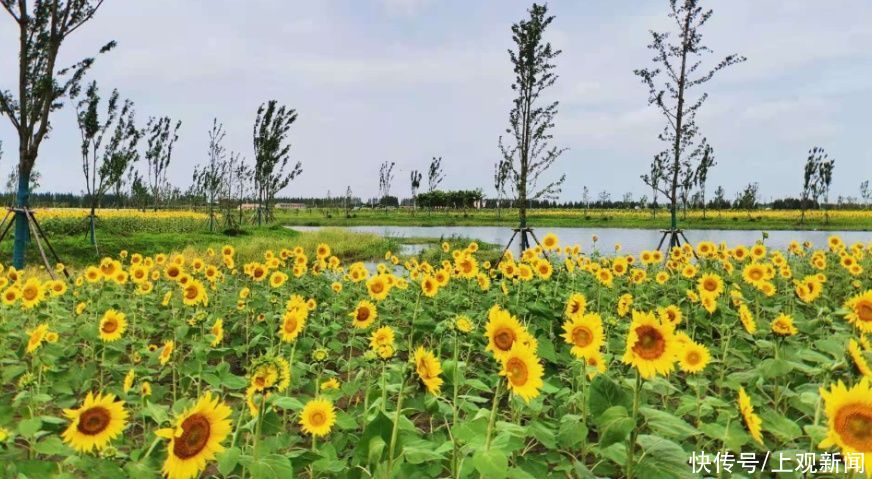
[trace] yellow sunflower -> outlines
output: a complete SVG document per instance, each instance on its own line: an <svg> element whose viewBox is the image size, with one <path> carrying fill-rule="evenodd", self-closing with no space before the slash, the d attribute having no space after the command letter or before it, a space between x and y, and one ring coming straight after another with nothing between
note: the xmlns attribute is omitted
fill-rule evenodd
<svg viewBox="0 0 872 479"><path fill-rule="evenodd" d="M824 402L828 428L827 437L817 446L824 449L836 446L841 449L843 453L859 453L864 455L864 462L868 477L872 477L872 415L872 380L864 378L851 388L847 388L842 381L830 386L829 391L821 388L820 393Z"/></svg>
<svg viewBox="0 0 872 479"><path fill-rule="evenodd" d="M681 309L675 305L670 305L664 308L662 307L658 308L658 313L660 320L664 323L672 324L674 326L680 324L682 320L683 316Z"/></svg>
<svg viewBox="0 0 872 479"><path fill-rule="evenodd" d="M414 360L416 367L416 371L420 379L430 393L437 396L440 392L443 381L439 376L442 372L441 364L438 358L432 352L427 350L423 347L419 347L414 354Z"/></svg>
<svg viewBox="0 0 872 479"><path fill-rule="evenodd" d="M101 340L105 342L113 342L121 338L127 327L127 322L125 318L125 314L115 310L116 309L109 309L104 314L99 325L99 335Z"/></svg>
<svg viewBox="0 0 872 479"><path fill-rule="evenodd" d="M463 333L470 333L474 328L473 324L469 317L464 315L461 315L455 318L455 326L457 330Z"/></svg>
<svg viewBox="0 0 872 479"><path fill-rule="evenodd" d="M758 415L754 413L754 408L749 397L742 386L740 387L739 394L739 408L749 432L756 442L763 446L762 429L762 421Z"/></svg>
<svg viewBox="0 0 872 479"><path fill-rule="evenodd" d="M604 334L601 316L596 313L591 313L582 316L569 319L563 323L564 339L566 343L572 345L571 353L577 358L584 358L592 355L598 353L604 342Z"/></svg>
<svg viewBox="0 0 872 479"><path fill-rule="evenodd" d="M274 271L269 277L269 283L272 288L278 288L285 284L288 279L288 275L280 271Z"/></svg>
<svg viewBox="0 0 872 479"><path fill-rule="evenodd" d="M22 307L26 309L32 308L39 304L45 297L45 289L40 281L35 278L28 278L21 288L21 299Z"/></svg>
<svg viewBox="0 0 872 479"><path fill-rule="evenodd" d="M208 300L204 286L200 281L192 279L183 287L183 300L185 305L192 306L200 304L207 304Z"/></svg>
<svg viewBox="0 0 872 479"><path fill-rule="evenodd" d="M685 372L695 374L703 371L710 361L711 357L708 348L692 341L685 343L679 356L679 365L681 370Z"/></svg>
<svg viewBox="0 0 872 479"><path fill-rule="evenodd" d="M739 305L739 317L742 324L746 331L750 334L754 334L757 330L757 325L755 320L749 308L744 304Z"/></svg>
<svg viewBox="0 0 872 479"><path fill-rule="evenodd" d="M488 317L488 321L485 327L485 337L489 340L485 350L492 352L496 359L500 359L510 351L515 342L528 342L529 334L523 326L518 322L517 318L496 304L489 310Z"/></svg>
<svg viewBox="0 0 872 479"><path fill-rule="evenodd" d="M123 383L123 392L126 394L132 389L135 378L135 371L132 367L125 376Z"/></svg>
<svg viewBox="0 0 872 479"><path fill-rule="evenodd" d="M174 340L169 340L165 342L165 343L160 353L159 359L161 365L165 365L170 359L174 348Z"/></svg>
<svg viewBox="0 0 872 479"><path fill-rule="evenodd" d="M851 357L859 372L866 377L872 378L872 367L870 367L869 363L864 356L863 351L860 346L860 345L855 339L851 339L849 343L848 350Z"/></svg>
<svg viewBox="0 0 872 479"><path fill-rule="evenodd" d="M124 401L116 401L116 397L112 394L103 395L99 394L95 396L90 391L79 409L64 409L64 415L72 422L62 434L63 440L72 448L80 452L101 451L115 438L122 434L125 427L128 414L124 407Z"/></svg>
<svg viewBox="0 0 872 479"><path fill-rule="evenodd" d="M427 275L421 280L421 287L422 293L426 296L431 298L436 296L438 292L439 288L439 283L433 276Z"/></svg>
<svg viewBox="0 0 872 479"><path fill-rule="evenodd" d="M283 315L283 320L279 331L279 335L282 341L287 342L291 342L295 340L303 329L307 319L307 314L305 309L295 308L285 312Z"/></svg>
<svg viewBox="0 0 872 479"><path fill-rule="evenodd" d="M381 355L383 352L388 357L392 356L395 337L395 331L389 326L383 326L372 333L370 340L370 346L372 350Z"/></svg>
<svg viewBox="0 0 872 479"><path fill-rule="evenodd" d="M376 301L384 300L388 296L390 287L387 282L385 276L380 274L372 277L366 283L369 296Z"/></svg>
<svg viewBox="0 0 872 479"><path fill-rule="evenodd" d="M850 298L845 304L845 308L849 310L845 317L845 319L855 326L864 334L872 333L872 289L867 289L862 293Z"/></svg>
<svg viewBox="0 0 872 479"><path fill-rule="evenodd" d="M374 304L365 300L361 300L355 308L355 310L348 314L352 319L352 324L355 328L362 329L366 328L376 320L378 315L377 310Z"/></svg>
<svg viewBox="0 0 872 479"><path fill-rule="evenodd" d="M721 277L712 273L706 273L699 278L697 285L701 296L707 294L713 295L716 297L720 296L724 290L724 284Z"/></svg>
<svg viewBox="0 0 872 479"><path fill-rule="evenodd" d="M674 368L679 351L679 344L675 336L673 326L663 324L651 313L647 313L634 310L632 314L633 319L628 333L625 353L622 359L624 363L636 367L642 377L646 379L659 374L669 374Z"/></svg>
<svg viewBox="0 0 872 479"><path fill-rule="evenodd" d="M301 412L299 424L304 432L311 435L321 437L326 436L330 431L335 422L336 416L333 405L329 400L323 399L312 399L306 403Z"/></svg>
<svg viewBox="0 0 872 479"><path fill-rule="evenodd" d="M542 377L544 370L534 351L528 346L518 342L512 345L512 349L501 358L502 367L499 374L507 378L509 390L515 395L520 396L527 404L532 399L538 396L543 385Z"/></svg>
<svg viewBox="0 0 872 479"><path fill-rule="evenodd" d="M49 331L48 328L48 324L42 323L28 333L28 341L26 351L27 353L31 353L37 349L46 339L46 337Z"/></svg>
<svg viewBox="0 0 872 479"><path fill-rule="evenodd" d="M167 448L167 458L162 468L163 474L169 479L192 479L199 476L209 462L225 449L221 444L231 432L231 409L218 397L213 397L208 391L199 399L195 405L177 418L174 428L159 429L155 434L170 441Z"/></svg>
<svg viewBox="0 0 872 479"><path fill-rule="evenodd" d="M798 330L794 325L793 318L786 314L781 314L775 318L771 325L771 329L775 334L783 336L791 336L797 334Z"/></svg>
<svg viewBox="0 0 872 479"><path fill-rule="evenodd" d="M568 318L574 318L583 316L585 314L587 303L586 297L581 293L573 293L566 302L564 313Z"/></svg>
<svg viewBox="0 0 872 479"><path fill-rule="evenodd" d="M213 339L209 345L213 348L219 345L223 340L224 334L223 323L223 319L220 318L216 320L211 329L211 334L213 335Z"/></svg>

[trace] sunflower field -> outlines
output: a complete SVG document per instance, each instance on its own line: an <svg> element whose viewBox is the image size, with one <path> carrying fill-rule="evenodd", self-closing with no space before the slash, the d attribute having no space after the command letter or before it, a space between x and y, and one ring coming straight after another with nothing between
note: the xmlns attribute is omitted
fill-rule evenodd
<svg viewBox="0 0 872 479"><path fill-rule="evenodd" d="M121 253L72 274L69 282L5 268L0 279L0 469L6 477L232 477L466 478L621 477L631 478L774 477L773 467L787 468L777 477L805 477L830 467L829 477L872 478L872 244L846 244L836 235L825 245L794 243L785 251L770 250L763 242L745 246L704 242L667 252L645 251L637 255L586 253L550 234L534 249L487 262L475 243L455 249L444 243L441 259L428 263L387 253L380 265L342 264L327 244L265 251L257 262L238 263L233 246L186 255ZM777 453L793 462L767 462Z"/></svg>

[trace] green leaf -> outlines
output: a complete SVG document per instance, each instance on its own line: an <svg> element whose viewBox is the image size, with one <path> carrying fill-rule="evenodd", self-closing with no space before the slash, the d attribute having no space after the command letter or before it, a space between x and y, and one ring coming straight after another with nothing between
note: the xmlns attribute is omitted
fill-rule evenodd
<svg viewBox="0 0 872 479"><path fill-rule="evenodd" d="M639 410L645 418L648 425L653 431L663 436L680 439L700 434L700 431L685 421L667 412L647 407L643 407Z"/></svg>
<svg viewBox="0 0 872 479"><path fill-rule="evenodd" d="M557 440L562 447L571 449L577 447L584 440L588 433L588 427L583 423L581 415L564 415L561 419L557 436Z"/></svg>
<svg viewBox="0 0 872 479"><path fill-rule="evenodd" d="M248 467L252 477L267 479L271 478L280 479L292 478L294 474L290 461L286 457L276 454L272 454L259 459Z"/></svg>
<svg viewBox="0 0 872 479"><path fill-rule="evenodd" d="M628 416L627 409L623 406L614 406L609 408L596 419L597 427L600 434L599 443L601 447L607 447L612 444L625 441L634 427L633 419Z"/></svg>
<svg viewBox="0 0 872 479"><path fill-rule="evenodd" d="M473 455L472 462L476 470L480 473L482 477L490 479L501 479L507 477L508 459L505 453L499 450L492 449L490 450L479 450Z"/></svg>
<svg viewBox="0 0 872 479"><path fill-rule="evenodd" d="M622 406L629 410L632 406L632 401L629 395L617 384L605 375L601 374L595 377L591 384L590 394L588 402L591 417L596 417L601 415L604 411L613 406Z"/></svg>
<svg viewBox="0 0 872 479"><path fill-rule="evenodd" d="M763 429L773 434L787 444L803 434L799 425L795 422L779 414L775 411L770 409L765 409L760 415L763 421Z"/></svg>
<svg viewBox="0 0 872 479"><path fill-rule="evenodd" d="M278 397L272 401L275 406L284 409L288 409L296 411L302 410L304 406L301 401L295 398L289 397Z"/></svg>
<svg viewBox="0 0 872 479"><path fill-rule="evenodd" d="M229 475L235 469L239 462L241 451L238 447L235 447L227 449L217 456L217 466L220 473L225 476Z"/></svg>
<svg viewBox="0 0 872 479"><path fill-rule="evenodd" d="M46 455L69 456L74 452L70 448L63 443L59 436L49 436L33 445L35 451L40 454Z"/></svg>
<svg viewBox="0 0 872 479"><path fill-rule="evenodd" d="M535 438L548 449L554 449L557 447L555 435L552 429L543 423L537 420L533 420L528 426L528 429L531 435Z"/></svg>
<svg viewBox="0 0 872 479"><path fill-rule="evenodd" d="M638 435L637 444L642 447L643 453L641 459L636 465L635 469L637 477L656 479L679 479L686 478L690 479L695 477L692 473L687 463L688 455L679 445L667 439L652 435Z"/></svg>
<svg viewBox="0 0 872 479"><path fill-rule="evenodd" d="M36 417L34 418L24 419L19 423L18 430L21 435L29 438L34 436L40 429L42 425L42 422L40 418Z"/></svg>

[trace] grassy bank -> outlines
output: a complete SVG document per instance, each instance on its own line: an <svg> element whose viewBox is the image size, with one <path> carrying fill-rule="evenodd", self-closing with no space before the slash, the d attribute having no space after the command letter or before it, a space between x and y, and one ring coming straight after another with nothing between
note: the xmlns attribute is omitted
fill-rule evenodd
<svg viewBox="0 0 872 479"><path fill-rule="evenodd" d="M351 217L346 217L343 210L310 208L306 209L277 211L277 220L288 225L319 226L353 226L376 225L407 226L511 226L517 224L517 210L470 210L466 212L449 210L425 211L359 209L351 212ZM827 220L821 211L806 212L806 222L800 223L800 211L784 210L760 210L751 212L731 210L706 212L704 218L701 210L694 210L680 216L680 224L685 229L767 230L872 230L872 210L831 211ZM531 226L538 227L636 228L645 229L661 229L669 226L669 212L659 211L655 219L649 211L621 210L595 210L537 209L528 211L528 221Z"/></svg>
<svg viewBox="0 0 872 479"><path fill-rule="evenodd" d="M317 244L322 242L330 244L333 253L344 262L369 260L382 257L387 250L396 250L398 246L397 240L373 234L355 233L340 229L326 229L316 232L297 232L278 225L269 227L249 228L242 235L230 236L221 233L193 232L146 233L138 232L127 234L116 231L104 234L98 230L99 257L83 235L50 235L50 241L65 264L75 267L94 263L101 256L115 256L122 250L150 255L189 250L205 251L209 247L218 249L225 244L233 245L237 251L237 260L242 262L262 259L263 251L272 250L277 253L283 248L292 248L299 245L312 255ZM29 265L42 264L36 244L31 242L27 259ZM12 242L8 238L0 246L0 257L5 264L11 256Z"/></svg>

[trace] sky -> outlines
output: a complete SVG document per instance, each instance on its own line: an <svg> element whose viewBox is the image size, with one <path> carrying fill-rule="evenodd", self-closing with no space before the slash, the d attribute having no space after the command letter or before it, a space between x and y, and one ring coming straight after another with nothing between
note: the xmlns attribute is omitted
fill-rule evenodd
<svg viewBox="0 0 872 479"><path fill-rule="evenodd" d="M299 112L290 133L292 160L302 161L303 173L280 196L341 196L349 185L355 196L370 197L378 192L378 165L384 161L397 162L391 194L408 196L410 170L425 170L432 156L442 156L446 179L441 188L482 188L486 196L493 196L493 167L500 157L497 140L507 127L513 75L507 51L512 46L510 26L527 15L526 1L410 0L252 0L242 3L229 0L111 0L61 48L60 64L68 64L93 54L110 39L119 46L99 58L87 77L96 80L106 95L114 88L135 102L138 120L143 126L150 115L183 120L169 171L170 181L184 189L190 185L193 166L205 162L212 119L217 116L227 130L225 146L252 160L252 127L258 105L273 98ZM713 63L729 53L743 54L749 61L720 72L705 88L711 96L698 115L698 125L715 150L718 164L709 172L709 191L722 184L730 198L748 182L758 182L762 199L800 194L804 159L812 146L823 146L836 163L831 196L859 196L860 182L872 178L872 142L868 142L872 99L872 2L865 0L737 0L709 2L716 11L702 33ZM639 178L662 146L656 137L663 127L662 117L647 104L647 90L632 70L650 65L649 30L670 28L666 0L559 0L548 5L555 18L545 38L564 52L556 60L558 80L546 97L560 101L553 143L567 149L547 176L568 175L560 199L579 201L586 185L594 196L605 189L616 199L627 193L651 195ZM36 168L42 173L42 191L81 192L84 188L74 108L70 105L54 113L51 134L41 148ZM0 23L0 89L17 90L17 28L3 11ZM0 137L4 151L0 171L5 176L17 161L17 137L7 118L0 118Z"/></svg>

